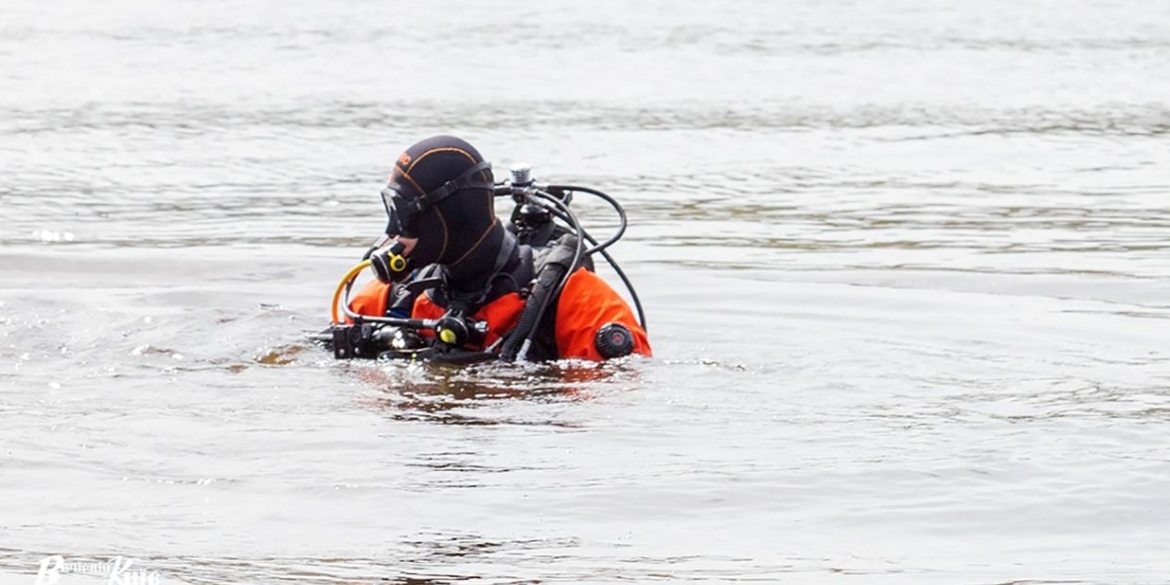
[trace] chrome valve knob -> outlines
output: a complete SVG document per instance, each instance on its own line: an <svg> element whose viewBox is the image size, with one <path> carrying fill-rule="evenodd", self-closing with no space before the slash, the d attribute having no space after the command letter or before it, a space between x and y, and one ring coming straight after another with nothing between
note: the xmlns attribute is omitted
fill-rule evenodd
<svg viewBox="0 0 1170 585"><path fill-rule="evenodd" d="M510 169L511 181L512 185L524 187L529 186L533 183L531 172L531 167L525 163L516 163Z"/></svg>

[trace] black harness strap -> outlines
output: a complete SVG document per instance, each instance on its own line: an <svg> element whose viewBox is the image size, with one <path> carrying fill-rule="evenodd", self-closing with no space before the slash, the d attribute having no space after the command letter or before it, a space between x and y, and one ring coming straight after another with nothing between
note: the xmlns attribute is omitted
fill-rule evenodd
<svg viewBox="0 0 1170 585"><path fill-rule="evenodd" d="M413 213L419 213L431 207L461 189L468 188L493 189L495 184L487 181L473 181L472 177L476 174L490 168L491 164L487 161L482 161L463 173L458 177L447 182L422 197L414 198L408 203Z"/></svg>
<svg viewBox="0 0 1170 585"><path fill-rule="evenodd" d="M501 360L514 361L524 349L524 343L531 338L542 309L555 311L555 305L549 297L555 294L559 284L567 273L574 269L573 262L577 241L572 235L564 237L539 260L541 264L537 269L531 291L527 299L516 327L506 335L500 354Z"/></svg>

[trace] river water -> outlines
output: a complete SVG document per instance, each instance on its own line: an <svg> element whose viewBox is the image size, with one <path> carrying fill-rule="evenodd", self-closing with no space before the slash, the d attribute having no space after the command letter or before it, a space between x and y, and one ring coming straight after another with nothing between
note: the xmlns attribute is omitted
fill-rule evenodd
<svg viewBox="0 0 1170 585"><path fill-rule="evenodd" d="M1170 11L1163 0L716 2L245 2L49 0L0 5L0 583L32 583L43 557L82 562L128 556L169 583L691 583L1170 583ZM632 218L628 234L613 250L646 304L655 358L597 367L569 364L458 369L335 361L303 336L326 325L331 290L385 223L377 195L394 158L410 143L437 132L462 135L502 169L527 160L541 179L594 186L621 199ZM587 227L602 235L616 224L604 206L581 197L575 205Z"/></svg>

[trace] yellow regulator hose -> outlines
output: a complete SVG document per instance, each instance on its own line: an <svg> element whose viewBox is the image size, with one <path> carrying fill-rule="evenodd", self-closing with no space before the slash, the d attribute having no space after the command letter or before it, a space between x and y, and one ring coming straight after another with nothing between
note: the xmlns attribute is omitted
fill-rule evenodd
<svg viewBox="0 0 1170 585"><path fill-rule="evenodd" d="M352 282L362 270L370 266L370 260L364 260L353 268L346 274L338 285L333 297L332 308L332 323L336 325L343 323L339 318L338 308L342 293Z"/></svg>

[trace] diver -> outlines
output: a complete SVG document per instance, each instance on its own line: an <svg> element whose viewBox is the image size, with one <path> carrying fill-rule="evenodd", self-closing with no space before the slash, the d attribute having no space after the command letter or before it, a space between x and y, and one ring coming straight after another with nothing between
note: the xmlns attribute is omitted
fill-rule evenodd
<svg viewBox="0 0 1170 585"><path fill-rule="evenodd" d="M454 136L433 136L414 144L398 157L381 197L389 220L384 235L365 255L377 277L348 300L345 324L335 316L342 288L334 298L333 344L336 357L450 357L449 361L499 358L510 361L538 361L573 358L597 361L634 354L648 356L652 354L636 294L630 286L639 315L593 270L591 254L600 251L629 287L629 281L605 251L622 233L601 245L580 227L568 205L572 190L594 193L610 202L625 220L624 212L612 198L591 189L573 187L540 189L515 174L511 183L496 185L491 167L471 144ZM495 197L510 194L518 204L507 227L495 214ZM346 291L364 262L349 274Z"/></svg>

